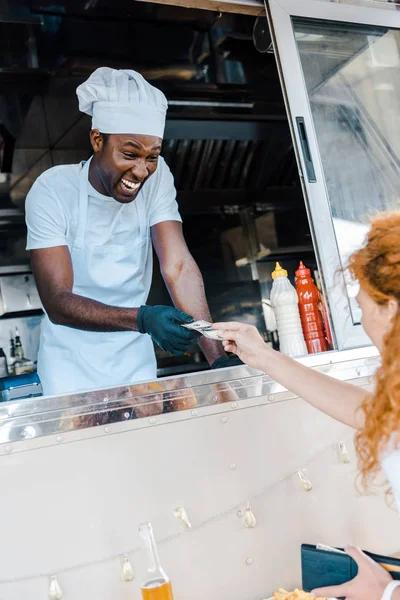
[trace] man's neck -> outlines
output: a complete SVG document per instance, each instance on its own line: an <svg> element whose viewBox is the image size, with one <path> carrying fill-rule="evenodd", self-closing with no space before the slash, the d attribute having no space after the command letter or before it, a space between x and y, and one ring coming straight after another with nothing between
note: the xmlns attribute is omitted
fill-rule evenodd
<svg viewBox="0 0 400 600"><path fill-rule="evenodd" d="M88 178L90 183L97 192L103 195L108 197L108 194L99 177L98 172L96 161L96 156L93 156L92 160L89 167L89 171Z"/></svg>

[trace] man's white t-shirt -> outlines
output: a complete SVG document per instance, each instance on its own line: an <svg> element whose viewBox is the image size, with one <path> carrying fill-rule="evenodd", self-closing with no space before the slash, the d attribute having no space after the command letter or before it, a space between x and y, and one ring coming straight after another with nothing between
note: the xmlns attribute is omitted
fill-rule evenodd
<svg viewBox="0 0 400 600"><path fill-rule="evenodd" d="M55 166L44 173L35 181L26 199L26 220L28 232L27 250L47 248L66 245L70 247L75 237L78 219L79 183L80 164ZM85 237L88 243L94 243L100 245L110 243L115 244L124 243L128 226L132 235L132 228L138 228L138 220L135 201L122 205L112 198L100 194L89 184L88 192L89 196L88 211ZM140 193L144 196L149 227L168 220L181 221L177 203L173 177L163 158L160 156L156 171L145 183ZM151 268L151 260L145 269Z"/></svg>
<svg viewBox="0 0 400 600"><path fill-rule="evenodd" d="M74 291L84 296L113 306L126 307L139 306L146 303L152 280L152 255L150 228L163 221L181 221L177 204L173 178L164 160L160 157L157 170L145 183L135 200L127 204L120 203L113 199L100 194L88 183L88 201L83 246L75 244L79 219L84 217L79 213L79 190L81 165L67 165L55 167L44 173L38 178L28 195L26 203L26 216L29 250L68 246L71 252L74 272ZM113 386L156 377L156 363L151 339L134 331L100 332L74 329L53 323L46 315L42 324L38 363L38 372L46 395Z"/></svg>

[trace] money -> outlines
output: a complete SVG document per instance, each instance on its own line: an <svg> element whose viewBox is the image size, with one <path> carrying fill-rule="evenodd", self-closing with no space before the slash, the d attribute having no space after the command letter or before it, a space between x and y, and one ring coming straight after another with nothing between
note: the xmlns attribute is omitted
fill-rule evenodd
<svg viewBox="0 0 400 600"><path fill-rule="evenodd" d="M212 329L212 323L203 320L199 320L188 324L181 324L184 328L195 331L199 333L205 337L211 339L222 341L223 338L220 336L220 332Z"/></svg>

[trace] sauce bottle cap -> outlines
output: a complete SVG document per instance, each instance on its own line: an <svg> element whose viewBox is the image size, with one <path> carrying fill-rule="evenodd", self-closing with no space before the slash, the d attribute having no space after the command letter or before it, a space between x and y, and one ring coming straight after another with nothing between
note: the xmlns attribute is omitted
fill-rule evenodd
<svg viewBox="0 0 400 600"><path fill-rule="evenodd" d="M272 279L275 279L279 277L283 277L283 276L287 277L288 274L286 270L282 268L278 261L277 261L275 270L272 273Z"/></svg>
<svg viewBox="0 0 400 600"><path fill-rule="evenodd" d="M305 277L310 276L310 269L306 268L302 261L301 260L298 269L295 274L297 278Z"/></svg>

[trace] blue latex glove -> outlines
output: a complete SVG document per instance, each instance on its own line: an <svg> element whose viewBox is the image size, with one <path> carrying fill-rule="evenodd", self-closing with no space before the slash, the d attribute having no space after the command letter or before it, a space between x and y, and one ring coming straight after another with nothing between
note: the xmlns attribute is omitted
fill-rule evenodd
<svg viewBox="0 0 400 600"><path fill-rule="evenodd" d="M192 346L196 343L199 338L199 333L185 329L179 324L188 324L194 321L193 317L175 308L168 306L142 306L139 308L137 321L138 331L143 334L147 333L160 348L174 355L182 355Z"/></svg>
<svg viewBox="0 0 400 600"><path fill-rule="evenodd" d="M245 364L237 357L235 356L229 357L231 356L221 356L211 365L211 369L216 369L227 368L241 365Z"/></svg>

